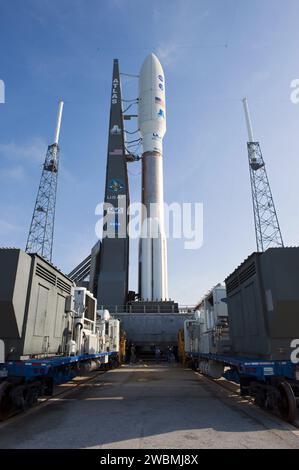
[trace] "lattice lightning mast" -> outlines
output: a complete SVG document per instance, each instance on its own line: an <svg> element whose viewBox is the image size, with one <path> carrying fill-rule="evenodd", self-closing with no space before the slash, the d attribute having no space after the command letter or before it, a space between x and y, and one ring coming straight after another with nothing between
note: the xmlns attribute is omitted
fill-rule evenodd
<svg viewBox="0 0 299 470"><path fill-rule="evenodd" d="M50 262L52 261L53 240L54 230L55 212L57 185L59 162L59 137L61 125L62 114L64 102L60 99L53 145L49 145L44 163L40 182L27 241L26 248L26 252L31 253L37 253Z"/></svg>
<svg viewBox="0 0 299 470"><path fill-rule="evenodd" d="M262 252L271 247L282 247L284 246L280 228L272 194L260 145L260 143L254 140L253 132L249 110L247 98L244 98L243 102L244 106L246 122L248 131L249 141L247 144L248 150L249 168L252 194L254 217L257 248L258 252Z"/></svg>

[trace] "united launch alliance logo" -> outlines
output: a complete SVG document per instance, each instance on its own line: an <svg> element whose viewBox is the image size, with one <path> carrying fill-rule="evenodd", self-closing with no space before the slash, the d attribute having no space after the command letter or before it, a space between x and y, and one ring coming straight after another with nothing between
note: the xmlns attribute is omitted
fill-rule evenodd
<svg viewBox="0 0 299 470"><path fill-rule="evenodd" d="M118 192L123 189L124 189L124 185L121 181L116 179L112 179L109 183L108 187L109 187L110 190L114 192Z"/></svg>
<svg viewBox="0 0 299 470"><path fill-rule="evenodd" d="M5 86L4 81L0 79L0 104L4 104L5 102Z"/></svg>

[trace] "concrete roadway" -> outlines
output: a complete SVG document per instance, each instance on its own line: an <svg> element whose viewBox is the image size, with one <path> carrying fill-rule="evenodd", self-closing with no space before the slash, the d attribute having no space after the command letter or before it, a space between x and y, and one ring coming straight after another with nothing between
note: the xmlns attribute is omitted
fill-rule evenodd
<svg viewBox="0 0 299 470"><path fill-rule="evenodd" d="M100 376L59 398L55 398L25 414L0 425L0 448L35 448L94 448L103 449L116 448L129 449L133 448L152 449L166 448L170 449L227 448L299 448L299 430L272 417L194 372L179 365L166 365L138 364L123 366Z"/></svg>

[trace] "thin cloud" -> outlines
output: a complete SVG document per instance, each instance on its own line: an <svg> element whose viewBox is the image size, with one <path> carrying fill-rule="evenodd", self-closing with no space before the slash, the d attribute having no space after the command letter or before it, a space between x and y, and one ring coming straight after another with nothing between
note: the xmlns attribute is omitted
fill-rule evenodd
<svg viewBox="0 0 299 470"><path fill-rule="evenodd" d="M18 182L24 181L26 178L26 173L34 166L41 165L44 159L47 148L47 145L43 139L37 137L25 144L21 145L15 142L4 143L0 144L0 158L1 162L0 173L0 177L1 181L6 180L12 180Z"/></svg>
<svg viewBox="0 0 299 470"><path fill-rule="evenodd" d="M157 51L157 55L160 61L165 65L169 66L174 65L178 58L178 45L177 45L173 42L169 43L166 43L159 46L158 45Z"/></svg>
<svg viewBox="0 0 299 470"><path fill-rule="evenodd" d="M21 181L25 179L25 173L24 168L20 165L15 166L6 168L4 168L0 169L0 178L3 179L12 179L17 181Z"/></svg>
<svg viewBox="0 0 299 470"><path fill-rule="evenodd" d="M20 145L14 142L4 143L6 144L0 144L0 156L5 159L12 161L18 161L40 163L45 159L45 153L47 149L47 143L41 138L37 137L32 139L32 141L24 145Z"/></svg>
<svg viewBox="0 0 299 470"><path fill-rule="evenodd" d="M185 3L178 3L179 12L171 22L171 29L174 30L170 34L171 39L164 42L160 43L156 50L158 58L167 66L173 66L182 56L185 51L191 48L203 47L198 42L197 35L191 34L190 36L190 28L184 29L182 25L186 16L189 18L189 9ZM196 15L196 20L197 26L201 23L205 22L210 16L210 11L207 9ZM160 9L156 8L154 11L154 18L156 22L161 21L163 17Z"/></svg>
<svg viewBox="0 0 299 470"><path fill-rule="evenodd" d="M59 171L60 173L62 178L63 178L65 182L70 183L76 183L77 181L77 179L73 173L72 173L61 161L59 165L60 167Z"/></svg>
<svg viewBox="0 0 299 470"><path fill-rule="evenodd" d="M271 73L267 70L260 70L253 74L251 80L252 81L256 83L259 83L264 82L270 79L271 79Z"/></svg>
<svg viewBox="0 0 299 470"><path fill-rule="evenodd" d="M6 235L9 233L21 230L22 229L21 227L11 223L6 220L2 219L0 219L0 234L2 235Z"/></svg>

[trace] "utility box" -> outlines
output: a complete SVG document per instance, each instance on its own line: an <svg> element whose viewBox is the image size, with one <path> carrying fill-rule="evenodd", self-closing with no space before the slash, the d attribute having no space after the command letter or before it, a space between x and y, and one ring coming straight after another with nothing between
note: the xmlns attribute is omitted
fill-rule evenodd
<svg viewBox="0 0 299 470"><path fill-rule="evenodd" d="M86 320L89 320L91 322L96 323L96 319L97 301L93 294L84 287L75 287L73 291L74 293L74 312L77 317L82 317Z"/></svg>
<svg viewBox="0 0 299 470"><path fill-rule="evenodd" d="M186 320L184 323L184 330L185 352L188 353L197 353L199 352L200 330L200 322L197 320Z"/></svg>
<svg viewBox="0 0 299 470"><path fill-rule="evenodd" d="M65 307L66 299L71 293L72 281L52 265L36 254L30 255L19 249L4 249L0 250L0 340L4 341L5 351L5 360L16 360L31 357L37 357L45 355L54 355L60 353L66 319Z"/></svg>
<svg viewBox="0 0 299 470"><path fill-rule="evenodd" d="M109 327L109 338L110 350L119 352L120 340L120 321L116 319L111 319L108 321Z"/></svg>
<svg viewBox="0 0 299 470"><path fill-rule="evenodd" d="M228 319L227 302L226 293L226 289L224 285L218 284L206 295L203 298L197 307L199 311L202 325L202 332L211 331L217 327L226 326Z"/></svg>
<svg viewBox="0 0 299 470"><path fill-rule="evenodd" d="M225 280L227 293L230 334L233 352L239 355L274 360L290 360L292 350L290 346L293 339L299 338L299 247L294 248L271 248L263 253L254 253L246 260Z"/></svg>
<svg viewBox="0 0 299 470"><path fill-rule="evenodd" d="M78 355L91 354L95 354L99 349L99 338L96 332L96 317L97 301L93 294L84 287L76 287L73 289L74 309L73 313L75 318L74 333L77 348L76 351Z"/></svg>

